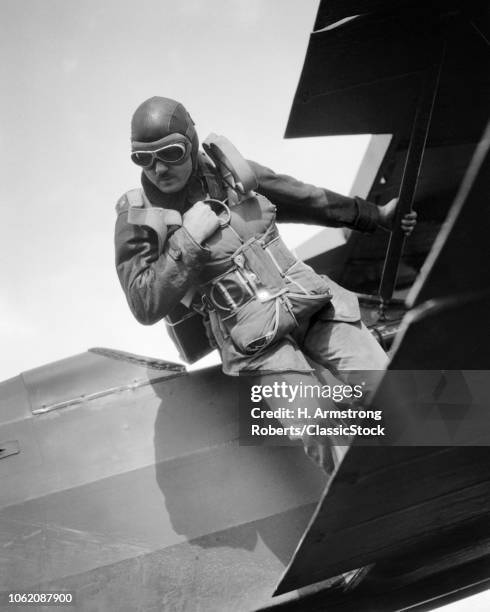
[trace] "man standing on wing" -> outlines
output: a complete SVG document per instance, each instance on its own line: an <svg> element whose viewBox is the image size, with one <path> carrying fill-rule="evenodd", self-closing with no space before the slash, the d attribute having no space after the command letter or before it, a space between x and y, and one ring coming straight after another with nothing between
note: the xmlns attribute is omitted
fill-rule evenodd
<svg viewBox="0 0 490 612"><path fill-rule="evenodd" d="M192 120L182 104L167 98L153 97L141 104L133 115L131 129L132 160L142 168L142 189L129 191L118 200L115 236L117 272L132 312L140 323L152 324L186 306L198 311L221 355L224 373L233 376L251 376L251 384L268 384L283 380L290 384L316 384L306 356L325 367L342 380L353 370L383 370L388 357L361 321L357 297L297 259L283 243L278 233L276 222L296 222L348 228L370 233L378 227L391 228L396 206L396 199L382 208L358 198L351 198L280 175L255 162L248 161L257 181L256 191L244 196L230 187L204 153L198 151L199 142ZM329 473L333 469L335 453L328 439L305 435L302 439L307 453ZM415 212L403 218L402 226L408 235L415 225ZM203 202L210 199L227 203L215 209Z"/></svg>

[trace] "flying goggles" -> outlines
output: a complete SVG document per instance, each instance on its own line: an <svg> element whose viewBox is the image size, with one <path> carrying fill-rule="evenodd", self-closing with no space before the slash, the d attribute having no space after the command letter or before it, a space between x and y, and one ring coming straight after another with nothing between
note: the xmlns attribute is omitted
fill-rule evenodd
<svg viewBox="0 0 490 612"><path fill-rule="evenodd" d="M166 165L178 165L184 163L189 157L191 150L191 143L187 140L181 137L178 141L168 142L168 136L160 141L149 143L137 143L133 142L133 150L131 153L131 158L134 163L140 167L149 168L158 160L162 162ZM153 148L160 143L164 145L157 148ZM163 143L167 140L168 144Z"/></svg>

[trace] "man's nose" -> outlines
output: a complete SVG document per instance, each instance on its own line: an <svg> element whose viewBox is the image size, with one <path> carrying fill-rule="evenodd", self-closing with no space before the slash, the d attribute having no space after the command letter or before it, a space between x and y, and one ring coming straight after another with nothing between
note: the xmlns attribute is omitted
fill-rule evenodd
<svg viewBox="0 0 490 612"><path fill-rule="evenodd" d="M158 174L163 174L168 170L168 166L165 165L162 161L157 159L155 163L154 171Z"/></svg>

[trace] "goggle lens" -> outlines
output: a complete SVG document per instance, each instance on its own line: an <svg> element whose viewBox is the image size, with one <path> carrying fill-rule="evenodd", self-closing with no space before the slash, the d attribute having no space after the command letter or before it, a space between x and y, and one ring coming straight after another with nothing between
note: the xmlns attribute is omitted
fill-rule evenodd
<svg viewBox="0 0 490 612"><path fill-rule="evenodd" d="M186 148L181 144L168 145L170 146L165 147L159 151L155 152L157 158L164 162L175 163L181 161L185 157L186 153Z"/></svg>
<svg viewBox="0 0 490 612"><path fill-rule="evenodd" d="M153 157L152 153L139 152L135 152L131 154L132 161L136 164L143 167L151 166L153 162Z"/></svg>

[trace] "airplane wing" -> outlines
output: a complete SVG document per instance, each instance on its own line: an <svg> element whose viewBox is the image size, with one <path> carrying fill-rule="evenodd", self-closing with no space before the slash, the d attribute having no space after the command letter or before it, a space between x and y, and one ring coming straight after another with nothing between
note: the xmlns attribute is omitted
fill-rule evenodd
<svg viewBox="0 0 490 612"><path fill-rule="evenodd" d="M397 287L402 288L412 284L445 218L486 124L490 81L488 66L488 9L479 2L434 2L425 7L414 1L390 2L386 0L373 1L321 2L292 107L285 135L289 138L324 135L371 133L375 135L358 175L353 193L381 205L398 196L425 69L438 55L438 46L445 43L445 52L414 202L420 221L405 246ZM321 232L312 243L296 250L317 270L327 274L351 290L372 294L377 292L389 237L387 232L378 230L373 236L348 231L348 243L325 254ZM368 183L362 178L371 173ZM372 172L373 161L378 172Z"/></svg>

